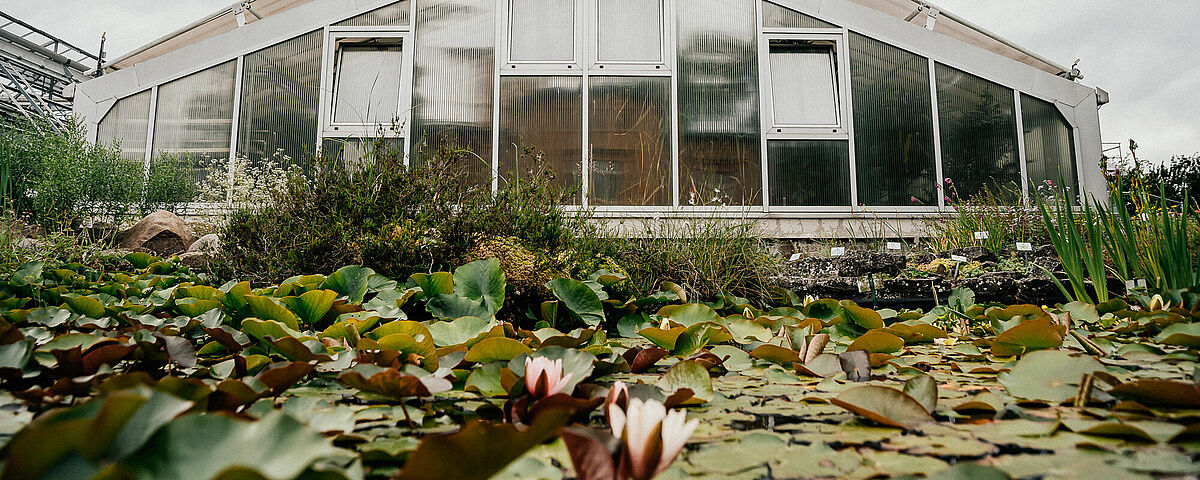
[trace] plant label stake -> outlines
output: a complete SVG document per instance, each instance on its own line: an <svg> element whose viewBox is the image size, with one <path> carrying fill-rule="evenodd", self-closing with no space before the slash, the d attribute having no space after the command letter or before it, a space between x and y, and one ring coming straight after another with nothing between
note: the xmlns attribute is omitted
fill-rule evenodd
<svg viewBox="0 0 1200 480"><path fill-rule="evenodd" d="M887 250L891 250L896 251L902 250L902 246L901 242L888 242L887 245Z"/></svg>
<svg viewBox="0 0 1200 480"><path fill-rule="evenodd" d="M1024 242L1017 242L1016 247L1017 251L1022 252L1032 252L1033 250L1032 243Z"/></svg>
<svg viewBox="0 0 1200 480"><path fill-rule="evenodd" d="M840 257L845 256L846 252L846 247L833 247L830 251L830 257Z"/></svg>
<svg viewBox="0 0 1200 480"><path fill-rule="evenodd" d="M791 262L795 262L799 260L801 258L801 254L799 253L794 253L789 257L789 261Z"/></svg>
<svg viewBox="0 0 1200 480"><path fill-rule="evenodd" d="M958 263L963 263L968 261L968 260L965 256L955 255L951 255L951 260Z"/></svg>
<svg viewBox="0 0 1200 480"><path fill-rule="evenodd" d="M989 232L985 231L976 231L978 232L974 232L974 238L977 240L987 240L990 236Z"/></svg>

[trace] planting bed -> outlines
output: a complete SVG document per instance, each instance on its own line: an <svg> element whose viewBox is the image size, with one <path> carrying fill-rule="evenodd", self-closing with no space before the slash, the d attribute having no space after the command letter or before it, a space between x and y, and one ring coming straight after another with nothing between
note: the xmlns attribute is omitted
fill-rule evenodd
<svg viewBox="0 0 1200 480"><path fill-rule="evenodd" d="M27 264L0 285L0 429L4 479L67 478L547 478L677 478L1194 478L1200 475L1199 296L1190 293L1054 306L978 304L970 290L955 289L928 311L873 310L847 301L807 299L780 287L766 306L728 295L697 302L671 283L645 299L618 296L623 278L602 271L584 282L561 278L546 285L556 298L518 313L500 311L507 287L499 263L486 259L449 271L392 280L356 266L260 288L234 281L219 286L171 261L133 253L103 272L76 265ZM660 431L642 428L662 418L649 405L683 410L694 425L667 414ZM613 423L624 426L618 441L610 437ZM687 442L672 464L672 445ZM528 317L514 324L496 321L500 318Z"/></svg>

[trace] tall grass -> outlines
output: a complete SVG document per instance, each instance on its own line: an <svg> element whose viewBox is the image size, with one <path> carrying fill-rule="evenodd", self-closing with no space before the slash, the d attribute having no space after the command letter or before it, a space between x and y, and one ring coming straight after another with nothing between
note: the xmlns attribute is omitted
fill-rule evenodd
<svg viewBox="0 0 1200 480"><path fill-rule="evenodd" d="M1104 238L1097 211L1104 209L1099 203L1083 202L1083 212L1082 225L1077 225L1071 194L1061 181L1062 186L1058 195L1048 200L1035 196L1048 236L1060 259L1071 287L1070 291L1052 272L1040 266L1066 297L1074 301L1081 301L1093 304L1107 302L1110 298L1107 281L1108 276L1104 253ZM1090 278L1096 296L1090 293L1087 284Z"/></svg>
<svg viewBox="0 0 1200 480"><path fill-rule="evenodd" d="M1102 234L1105 238L1105 246L1112 263L1115 275L1122 280L1146 279L1155 291L1162 293L1197 286L1200 282L1196 253L1190 248L1195 224L1191 220L1193 213L1190 197L1185 190L1178 204L1168 199L1166 186L1159 184L1156 196L1143 177L1135 176L1127 185L1124 179L1117 178L1110 193L1111 211L1097 206Z"/></svg>
<svg viewBox="0 0 1200 480"><path fill-rule="evenodd" d="M927 244L932 250L941 251L981 245L994 253L1012 247L1018 242L1041 243L1050 241L1037 209L1022 204L1017 199L1021 198L1021 191L1014 186L1006 187L986 186L979 194L964 200L957 199L952 183L947 190L951 192L949 206L955 208L954 212L940 217L926 224ZM987 238L982 240L975 238L976 232L986 232Z"/></svg>
<svg viewBox="0 0 1200 480"><path fill-rule="evenodd" d="M644 221L624 244L616 259L630 275L635 293L646 294L659 287L663 281L672 281L699 298L712 298L721 293L730 293L754 299L767 298L766 288L783 270L783 264L773 252L770 244L761 237L753 220L737 218L723 218L715 215L706 217Z"/></svg>

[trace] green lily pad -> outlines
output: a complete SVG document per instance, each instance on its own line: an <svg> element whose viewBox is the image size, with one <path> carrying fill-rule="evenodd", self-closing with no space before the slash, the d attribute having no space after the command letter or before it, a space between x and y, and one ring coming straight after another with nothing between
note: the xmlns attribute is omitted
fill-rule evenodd
<svg viewBox="0 0 1200 480"><path fill-rule="evenodd" d="M1072 398L1077 392L1079 383L1084 375L1104 370L1104 366L1093 357L1085 355L1073 355L1057 350L1043 350L1027 354L1008 372L1002 372L997 379L1014 397L1031 400L1039 400L1057 404Z"/></svg>
<svg viewBox="0 0 1200 480"><path fill-rule="evenodd" d="M904 392L892 388L870 385L853 388L842 393L830 402L854 413L884 425L908 429L912 429L933 421L928 411L920 402Z"/></svg>
<svg viewBox="0 0 1200 480"><path fill-rule="evenodd" d="M531 354L532 350L527 346L519 341L508 338L500 337L493 337L484 339L470 348L465 358L466 361L478 363L487 363L495 361L508 361L523 354Z"/></svg>
<svg viewBox="0 0 1200 480"><path fill-rule="evenodd" d="M996 356L1006 356L1021 355L1033 351L1058 348L1062 346L1065 332L1065 328L1052 322L1048 319L1043 318L1023 322L1001 333L993 342L991 353Z"/></svg>

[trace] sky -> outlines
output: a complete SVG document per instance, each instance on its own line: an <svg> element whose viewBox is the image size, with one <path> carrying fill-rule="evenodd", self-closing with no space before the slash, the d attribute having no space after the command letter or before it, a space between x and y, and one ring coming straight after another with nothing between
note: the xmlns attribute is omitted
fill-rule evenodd
<svg viewBox="0 0 1200 480"><path fill-rule="evenodd" d="M1079 58L1084 84L1101 87L1110 93L1112 102L1101 109L1103 141L1127 144L1131 138L1139 144L1138 157L1144 161L1163 162L1176 155L1190 155L1200 152L1200 54L1195 53L1200 42L1200 29L1194 25L1200 17L1200 0L1158 0L1147 2L1131 2L1120 0L935 0L938 5L1061 64L1069 65ZM101 33L108 32L107 54L110 60L232 3L232 0L0 0L0 9L87 50L97 50Z"/></svg>

